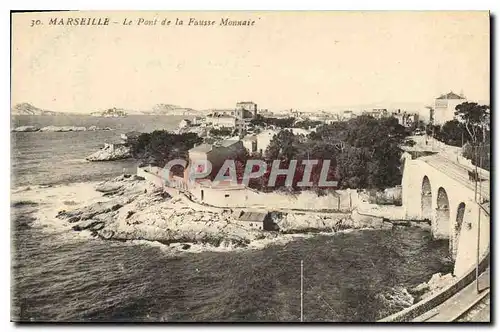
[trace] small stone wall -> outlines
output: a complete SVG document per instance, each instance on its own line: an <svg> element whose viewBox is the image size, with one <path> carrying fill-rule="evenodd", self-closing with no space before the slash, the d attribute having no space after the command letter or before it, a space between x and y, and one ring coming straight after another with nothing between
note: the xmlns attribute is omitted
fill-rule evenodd
<svg viewBox="0 0 500 332"><path fill-rule="evenodd" d="M147 181L159 187L164 187L164 181L162 177L155 172L156 170L152 167L146 167L140 168L142 167L137 167L137 175L143 177Z"/></svg>
<svg viewBox="0 0 500 332"><path fill-rule="evenodd" d="M358 194L355 190L340 191L336 193L330 193L323 196L318 196L314 191L305 191L298 193L285 193L277 192L265 193L247 188L232 188L220 189L198 186L190 189L194 197L200 202L214 206L233 208L264 207L272 209L311 210L317 210L351 211L358 204Z"/></svg>

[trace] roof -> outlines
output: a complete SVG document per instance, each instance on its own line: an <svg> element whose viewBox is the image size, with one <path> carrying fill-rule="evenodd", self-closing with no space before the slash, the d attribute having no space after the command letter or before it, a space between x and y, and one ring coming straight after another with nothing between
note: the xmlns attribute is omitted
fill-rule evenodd
<svg viewBox="0 0 500 332"><path fill-rule="evenodd" d="M268 214L267 212L254 212L242 211L238 220L245 221L263 222L266 218Z"/></svg>
<svg viewBox="0 0 500 332"><path fill-rule="evenodd" d="M308 130L301 128L285 128L285 130L289 130L290 131L294 134L296 135L299 134L308 135L310 133L309 130Z"/></svg>
<svg viewBox="0 0 500 332"><path fill-rule="evenodd" d="M465 99L465 98L452 92L450 92L442 95L439 97L435 99Z"/></svg>
<svg viewBox="0 0 500 332"><path fill-rule="evenodd" d="M236 103L238 104L236 105L241 104L256 104L252 101L241 101Z"/></svg>
<svg viewBox="0 0 500 332"><path fill-rule="evenodd" d="M253 141L257 140L257 136L255 135L246 135L246 136L242 138L242 140L249 141Z"/></svg>
<svg viewBox="0 0 500 332"><path fill-rule="evenodd" d="M189 152L204 152L206 153L211 151L213 147L211 146L213 145L204 143L190 149Z"/></svg>
<svg viewBox="0 0 500 332"><path fill-rule="evenodd" d="M220 142L220 146L227 147L231 146L239 142L239 140L229 139L227 139Z"/></svg>
<svg viewBox="0 0 500 332"><path fill-rule="evenodd" d="M189 152L200 152L207 153L218 147L229 147L239 142L239 140L229 139L212 144L204 143L194 147L189 150Z"/></svg>

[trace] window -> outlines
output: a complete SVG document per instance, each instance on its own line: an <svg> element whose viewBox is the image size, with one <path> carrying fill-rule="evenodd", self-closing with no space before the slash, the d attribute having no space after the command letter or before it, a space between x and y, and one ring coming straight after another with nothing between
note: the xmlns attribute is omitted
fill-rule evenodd
<svg viewBox="0 0 500 332"><path fill-rule="evenodd" d="M229 194L225 194L225 196L227 199L230 195Z"/></svg>

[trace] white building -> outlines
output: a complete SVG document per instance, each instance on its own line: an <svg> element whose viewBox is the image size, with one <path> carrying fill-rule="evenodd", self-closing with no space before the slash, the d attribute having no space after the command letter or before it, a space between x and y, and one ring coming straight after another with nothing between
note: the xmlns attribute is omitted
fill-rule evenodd
<svg viewBox="0 0 500 332"><path fill-rule="evenodd" d="M405 111L402 112L399 108L397 111L392 113L392 116L396 118L397 119L399 124L407 128L411 128L417 126L419 121L419 115L416 113L409 113Z"/></svg>
<svg viewBox="0 0 500 332"><path fill-rule="evenodd" d="M342 122L343 121L347 121L356 117L356 114L351 110L345 110L341 115Z"/></svg>
<svg viewBox="0 0 500 332"><path fill-rule="evenodd" d="M266 150L274 136L275 135L279 133L279 130L265 130L256 135L257 139L257 152L264 154Z"/></svg>
<svg viewBox="0 0 500 332"><path fill-rule="evenodd" d="M181 129L184 128L189 127L191 125L191 121L187 119L182 119L184 120L181 120L178 127Z"/></svg>
<svg viewBox="0 0 500 332"><path fill-rule="evenodd" d="M243 145L250 154L253 153L257 152L257 136L255 135L248 135L244 137L243 137L241 141L242 141Z"/></svg>
<svg viewBox="0 0 500 332"><path fill-rule="evenodd" d="M237 128L239 123L238 119L234 116L228 115L220 115L212 114L207 116L205 121L207 125L210 125L216 128Z"/></svg>
<svg viewBox="0 0 500 332"><path fill-rule="evenodd" d="M244 119L245 118L252 118L256 117L257 113L257 104L251 101L241 101L236 104L236 110L235 115L240 118Z"/></svg>
<svg viewBox="0 0 500 332"><path fill-rule="evenodd" d="M452 92L444 94L439 97L435 99L434 107L431 110L431 121L436 125L441 125L445 123L454 119L455 113L455 107L460 104L465 102L468 100L462 95L458 95Z"/></svg>
<svg viewBox="0 0 500 332"><path fill-rule="evenodd" d="M386 117L389 116L389 113L387 109L383 108L374 108L374 109L367 111L363 111L362 114L367 116L371 116L376 119L381 119Z"/></svg>

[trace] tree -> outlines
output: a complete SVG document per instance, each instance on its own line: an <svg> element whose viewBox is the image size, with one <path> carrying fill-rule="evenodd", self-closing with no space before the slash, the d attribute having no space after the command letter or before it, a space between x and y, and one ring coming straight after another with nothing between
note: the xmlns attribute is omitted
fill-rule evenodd
<svg viewBox="0 0 500 332"><path fill-rule="evenodd" d="M465 129L463 124L456 119L448 121L443 125L441 129L438 133L436 137L439 140L449 145L458 146L462 146L464 137L464 132L466 135Z"/></svg>
<svg viewBox="0 0 500 332"><path fill-rule="evenodd" d="M276 127L283 128L290 128L294 123L296 118L292 117L283 118L263 117L262 115L258 114L255 118L250 121L250 123L254 126L265 126L272 125Z"/></svg>
<svg viewBox="0 0 500 332"><path fill-rule="evenodd" d="M287 130L282 130L277 134L273 137L265 153L266 159L273 160L288 160L295 159L299 151L298 148L299 143L298 139L291 131Z"/></svg>
<svg viewBox="0 0 500 332"><path fill-rule="evenodd" d="M230 136L233 132L230 128L224 127L222 127L218 129L216 128L211 128L209 132L210 136L220 137L225 136Z"/></svg>
<svg viewBox="0 0 500 332"><path fill-rule="evenodd" d="M476 144L478 140L478 136L480 129L482 129L483 135L483 141L485 140L486 130L489 126L490 117L489 112L489 106L485 105L480 105L474 102L465 102L456 106L455 116L459 121L463 122L473 144Z"/></svg>
<svg viewBox="0 0 500 332"><path fill-rule="evenodd" d="M138 136L137 140L136 140L130 144L131 153L133 157L147 163L153 164L162 167L164 167L167 162L174 159L188 159L188 150L192 148L195 144L199 144L202 140L198 135L194 133L174 134L164 130L157 130L150 133L144 133Z"/></svg>

